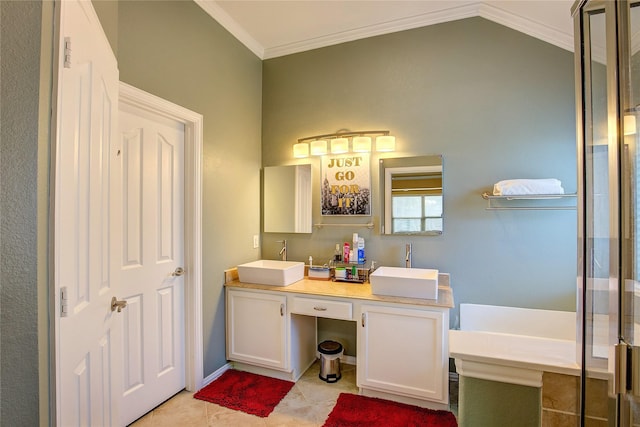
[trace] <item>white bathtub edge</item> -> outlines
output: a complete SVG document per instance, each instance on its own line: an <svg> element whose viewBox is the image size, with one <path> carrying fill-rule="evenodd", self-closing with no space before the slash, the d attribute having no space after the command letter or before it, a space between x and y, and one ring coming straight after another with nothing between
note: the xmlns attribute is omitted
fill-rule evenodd
<svg viewBox="0 0 640 427"><path fill-rule="evenodd" d="M520 385L539 388L542 387L542 377L543 371L532 369L492 364L465 359L455 358L456 370L460 376Z"/></svg>
<svg viewBox="0 0 640 427"><path fill-rule="evenodd" d="M486 332L449 330L449 356L456 360L456 369L460 375L521 385L536 386L544 371L575 376L580 376L580 366L576 360L576 352L575 341L561 340Z"/></svg>

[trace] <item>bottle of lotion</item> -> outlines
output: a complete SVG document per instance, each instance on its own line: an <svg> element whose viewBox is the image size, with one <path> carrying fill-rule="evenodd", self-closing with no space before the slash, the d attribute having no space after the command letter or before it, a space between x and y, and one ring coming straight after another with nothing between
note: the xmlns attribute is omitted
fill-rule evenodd
<svg viewBox="0 0 640 427"><path fill-rule="evenodd" d="M357 233L353 233L352 240L352 244L350 248L349 261L350 263L354 264L358 262L358 252L357 254L358 240L359 238Z"/></svg>
<svg viewBox="0 0 640 427"><path fill-rule="evenodd" d="M343 246L343 262L345 263L349 263L350 247L349 243L347 242L345 242Z"/></svg>
<svg viewBox="0 0 640 427"><path fill-rule="evenodd" d="M364 246L365 248L364 238L360 237L358 240L357 249L357 260L358 264L364 264L366 260L365 255Z"/></svg>

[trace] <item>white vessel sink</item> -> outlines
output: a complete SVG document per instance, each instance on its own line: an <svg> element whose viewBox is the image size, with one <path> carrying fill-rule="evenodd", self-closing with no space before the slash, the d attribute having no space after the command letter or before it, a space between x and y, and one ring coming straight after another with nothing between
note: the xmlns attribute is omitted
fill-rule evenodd
<svg viewBox="0 0 640 427"><path fill-rule="evenodd" d="M242 264L237 266L240 282L277 286L288 286L304 278L304 262L269 260L259 260L253 262Z"/></svg>
<svg viewBox="0 0 640 427"><path fill-rule="evenodd" d="M373 294L378 295L418 298L425 299L437 299L438 293L438 270L432 269L409 268L391 267L381 266L372 273L369 278Z"/></svg>

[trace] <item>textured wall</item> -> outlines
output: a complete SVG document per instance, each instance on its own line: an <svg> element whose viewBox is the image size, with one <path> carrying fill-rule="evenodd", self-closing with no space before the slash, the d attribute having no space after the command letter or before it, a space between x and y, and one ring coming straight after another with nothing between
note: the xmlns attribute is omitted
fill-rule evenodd
<svg viewBox="0 0 640 427"><path fill-rule="evenodd" d="M385 265L404 266L404 244L413 243L413 267L434 268L450 273L456 304L466 302L575 311L576 291L576 211L487 211L481 194L502 179L559 177L568 192L576 192L575 112L573 54L539 40L481 18L470 18L333 46L265 61L263 71L263 166L297 163L292 156L292 145L298 138L345 129L388 129L397 136L397 150L392 157L442 154L444 165L444 235L436 237L380 236L379 228L378 154L371 154L373 217L343 218L336 222L367 222L373 219L376 229L324 227L306 235L287 235L290 259L304 261L312 254L314 261L328 260L337 242L351 241L352 231L365 237L367 258ZM319 159L311 157L314 173L314 222L320 222ZM263 258L275 258L281 234L263 234ZM457 326L457 308L451 315L451 326Z"/></svg>
<svg viewBox="0 0 640 427"><path fill-rule="evenodd" d="M202 114L204 118L203 237L203 293L204 375L208 375L226 363L223 271L233 266L259 258L259 249L253 249L253 235L260 233L261 99L261 61L194 3L181 1L128 1L118 3L118 58L121 80L132 85Z"/></svg>
<svg viewBox="0 0 640 427"><path fill-rule="evenodd" d="M445 163L445 235L435 238L380 236L377 230L356 230L367 239L368 257L390 265L401 265L404 243L413 242L415 267L435 267L451 273L456 302L474 302L561 309L575 309L575 214L570 212L486 212L480 193L500 178L557 176L569 191L575 191L575 140L572 54L498 25L476 18L368 39L271 60L264 62L264 92L261 86L261 62L192 2L126 2L102 12L110 22L106 29L118 57L122 80L205 115L204 186L204 304L205 376L224 363L224 318L222 270L261 256L251 247L252 235L259 232L260 166L292 163L291 145L296 138L343 128L390 128L398 137L397 157L441 153ZM46 281L38 287L38 275L46 264L46 248L42 250L42 209L46 212L47 166L38 150L38 113L42 3L1 1L0 74L0 186L0 425L38 425L38 375L48 375L38 364L38 301L46 330ZM291 259L328 258L337 242L348 240L351 230L325 228L310 235L287 235ZM265 234L263 257L272 259L281 235ZM372 182L377 182L376 159L373 155ZM261 115L264 121L261 163L260 137ZM315 208L314 222L321 220Z"/></svg>
<svg viewBox="0 0 640 427"><path fill-rule="evenodd" d="M38 310L38 245L37 229L38 139L38 121L40 70L40 50L42 14L42 4L38 2L1 1L0 6L0 73L3 77L0 81L0 165L0 400L0 425L15 426L36 426L39 422Z"/></svg>
<svg viewBox="0 0 640 427"><path fill-rule="evenodd" d="M118 56L118 15L119 1L112 1L92 0L92 4L100 20L104 32L116 57Z"/></svg>

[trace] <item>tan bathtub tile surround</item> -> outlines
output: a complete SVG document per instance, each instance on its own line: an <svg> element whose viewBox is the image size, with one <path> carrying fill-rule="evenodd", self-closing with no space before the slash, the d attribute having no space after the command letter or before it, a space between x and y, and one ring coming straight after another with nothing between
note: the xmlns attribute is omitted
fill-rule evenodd
<svg viewBox="0 0 640 427"><path fill-rule="evenodd" d="M580 377L571 375L546 372L543 375L542 400L542 427L574 427L579 426L580 400ZM608 427L607 419L609 399L602 397L607 395L607 381L590 378L587 380L586 395L588 412L585 421L585 426L596 427Z"/></svg>

